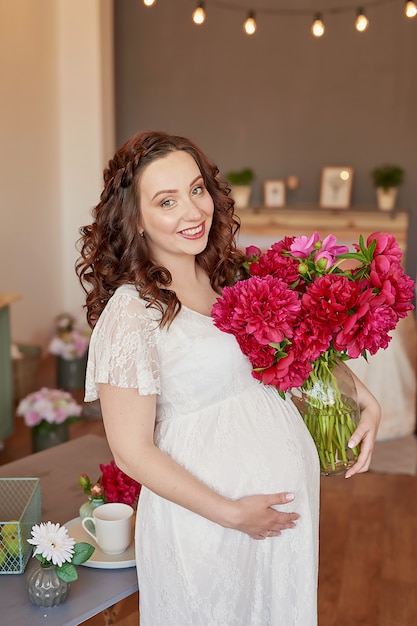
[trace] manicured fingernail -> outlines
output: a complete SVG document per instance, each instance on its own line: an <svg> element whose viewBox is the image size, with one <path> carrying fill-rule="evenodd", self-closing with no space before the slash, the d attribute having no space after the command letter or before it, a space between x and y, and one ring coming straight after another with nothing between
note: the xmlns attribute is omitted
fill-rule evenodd
<svg viewBox="0 0 417 626"><path fill-rule="evenodd" d="M294 500L294 494L292 493L286 493L286 497L285 495L287 501L291 501Z"/></svg>
<svg viewBox="0 0 417 626"><path fill-rule="evenodd" d="M355 443L354 442L350 440L347 445L348 445L349 448L353 448L355 447Z"/></svg>

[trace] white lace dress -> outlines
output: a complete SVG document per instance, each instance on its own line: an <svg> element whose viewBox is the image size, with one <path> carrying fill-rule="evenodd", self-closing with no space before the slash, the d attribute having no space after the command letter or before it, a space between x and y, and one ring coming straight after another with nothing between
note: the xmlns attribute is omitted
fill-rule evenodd
<svg viewBox="0 0 417 626"><path fill-rule="evenodd" d="M217 330L210 318L183 307L169 329L160 329L157 324L159 312L145 308L134 287L126 285L117 290L99 319L91 339L86 386L86 401L98 398L96 383L110 383L117 386L138 388L139 394L157 394L156 444L203 482L227 498L237 499L247 495L293 491L296 501L281 508L286 511L296 511L301 515L296 528L285 531L278 537L257 541L238 531L227 529L164 499L142 487L136 525L136 552L140 599L141 626L313 626L317 623L316 610L318 545L319 467L315 446L302 420L290 400L282 400L273 388L263 386L251 376L251 365L232 336Z"/></svg>

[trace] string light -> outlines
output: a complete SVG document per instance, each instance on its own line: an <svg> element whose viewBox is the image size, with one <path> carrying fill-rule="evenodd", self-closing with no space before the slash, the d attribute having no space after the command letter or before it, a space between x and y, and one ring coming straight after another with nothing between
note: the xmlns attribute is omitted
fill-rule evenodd
<svg viewBox="0 0 417 626"><path fill-rule="evenodd" d="M195 24L200 25L204 23L206 18L205 9L204 11L205 6L205 2L199 2L196 8L193 13L192 18Z"/></svg>
<svg viewBox="0 0 417 626"><path fill-rule="evenodd" d="M362 32L366 31L369 25L369 21L364 12L363 8L359 8L357 12L357 15L355 23L355 27L358 32Z"/></svg>
<svg viewBox="0 0 417 626"><path fill-rule="evenodd" d="M323 36L325 32L325 27L323 22L321 13L316 13L314 17L313 22L311 29L312 35L318 38Z"/></svg>
<svg viewBox="0 0 417 626"><path fill-rule="evenodd" d="M417 14L417 6L415 2L411 1L406 1L405 4L405 14L408 18L412 18L416 16Z"/></svg>
<svg viewBox="0 0 417 626"><path fill-rule="evenodd" d="M255 14L253 11L249 11L248 14L246 21L244 23L243 28L246 34L249 35L253 35L255 32L257 27L256 24L255 18Z"/></svg>
<svg viewBox="0 0 417 626"><path fill-rule="evenodd" d="M326 29L322 16L347 14L353 11L353 7L339 5L327 8L322 12L315 13L311 30L314 37L319 38L325 34ZM364 11L370 7L373 8L384 5L393 4L398 0L362 0L362 7L356 10L355 28L359 32L363 32L367 30L369 26L369 21ZM257 6L257 14L286 17L305 17L311 14L309 9L292 7L288 8L264 7ZM243 26L244 33L248 35L253 35L257 29L257 25L255 19L255 11L249 10ZM204 24L206 18L205 8L206 2L198 2L196 7L192 15L193 22L198 25ZM242 11L241 7L224 0L210 0L210 7L216 7L237 12ZM414 18L417 14L417 1L407 0L404 6L404 13L407 18ZM143 0L143 4L148 7L153 6L157 0Z"/></svg>

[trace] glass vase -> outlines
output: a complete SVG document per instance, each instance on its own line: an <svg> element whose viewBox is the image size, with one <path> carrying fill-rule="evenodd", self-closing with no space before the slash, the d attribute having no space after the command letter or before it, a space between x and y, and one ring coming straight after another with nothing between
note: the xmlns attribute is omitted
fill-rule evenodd
<svg viewBox="0 0 417 626"><path fill-rule="evenodd" d="M81 520L87 517L93 517L93 512L95 508L104 504L103 499L89 497L88 501L81 505L79 511L79 515ZM94 528L91 521L87 521L86 524L89 529L93 532Z"/></svg>
<svg viewBox="0 0 417 626"><path fill-rule="evenodd" d="M351 436L356 429L360 418L355 382L349 369L345 363L336 357L325 354L315 361L310 376L300 388L292 390L292 399L315 442L320 460L321 474L326 476L339 474L344 472L355 463L359 455L360 446L350 449L347 445Z"/></svg>
<svg viewBox="0 0 417 626"><path fill-rule="evenodd" d="M51 607L56 606L62 603L67 599L70 589L70 583L65 582L58 577L55 566L44 567L39 563L33 570L29 572L26 578L26 586L31 602L37 606L46 607Z"/></svg>
<svg viewBox="0 0 417 626"><path fill-rule="evenodd" d="M64 422L60 424L52 424L42 422L36 426L32 427L31 436L32 434L32 452L38 452L47 449L64 442L68 441L69 438L68 423Z"/></svg>
<svg viewBox="0 0 417 626"><path fill-rule="evenodd" d="M87 360L87 353L83 357L76 357L69 359L65 359L61 356L57 356L56 365L57 363L57 386L61 389L71 390L74 389L83 389L85 384L85 380Z"/></svg>

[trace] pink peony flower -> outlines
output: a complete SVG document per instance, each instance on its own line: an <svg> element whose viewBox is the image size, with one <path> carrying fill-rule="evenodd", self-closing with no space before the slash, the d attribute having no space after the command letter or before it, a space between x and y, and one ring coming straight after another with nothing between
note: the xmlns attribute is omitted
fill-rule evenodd
<svg viewBox="0 0 417 626"><path fill-rule="evenodd" d="M319 235L317 231L315 231L312 236L308 237L303 235L295 238L293 242L290 247L290 251L293 256L300 258L305 258L309 256L312 251L317 250L316 245L319 241Z"/></svg>

